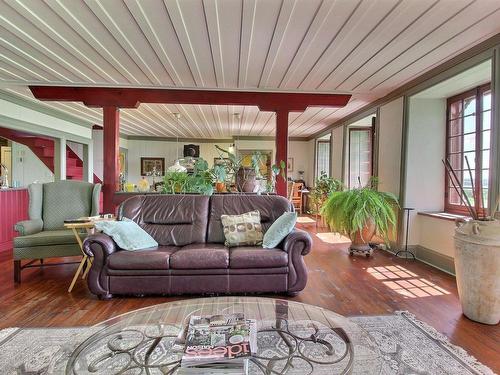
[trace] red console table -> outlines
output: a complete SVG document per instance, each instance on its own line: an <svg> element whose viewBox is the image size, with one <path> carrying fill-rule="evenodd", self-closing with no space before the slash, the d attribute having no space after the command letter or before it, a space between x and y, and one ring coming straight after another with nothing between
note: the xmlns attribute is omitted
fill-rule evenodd
<svg viewBox="0 0 500 375"><path fill-rule="evenodd" d="M12 249L13 243L13 238L18 234L14 230L14 225L19 221L28 219L28 210L29 202L27 189L5 189L0 191L0 253Z"/></svg>

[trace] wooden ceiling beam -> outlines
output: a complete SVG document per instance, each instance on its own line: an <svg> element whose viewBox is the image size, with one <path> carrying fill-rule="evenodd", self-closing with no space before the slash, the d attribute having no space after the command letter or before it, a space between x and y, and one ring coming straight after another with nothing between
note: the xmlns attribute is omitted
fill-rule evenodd
<svg viewBox="0 0 500 375"><path fill-rule="evenodd" d="M264 92L234 91L202 90L168 89L132 88L82 87L40 86L28 86L36 99L44 101L63 101L80 102L89 107L103 107L112 106L120 108L137 108L141 103L174 104L219 105L243 105L256 106L262 111L276 111L280 110L297 111L303 111L310 107L316 106L321 107L345 107L352 95L346 94Z"/></svg>

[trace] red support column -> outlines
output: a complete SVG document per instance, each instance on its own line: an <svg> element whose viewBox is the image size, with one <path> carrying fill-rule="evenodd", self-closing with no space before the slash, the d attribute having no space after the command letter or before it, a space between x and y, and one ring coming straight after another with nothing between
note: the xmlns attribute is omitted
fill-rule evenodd
<svg viewBox="0 0 500 375"><path fill-rule="evenodd" d="M103 176L103 213L115 213L116 206L113 202L113 198L119 183L119 127L119 108L112 106L103 107L103 153L104 157Z"/></svg>
<svg viewBox="0 0 500 375"><path fill-rule="evenodd" d="M289 109L280 109L276 111L276 133L275 137L276 159L276 163L279 165L282 160L287 164L288 152L288 119ZM285 166L285 177L278 176L276 183L276 193L282 196L287 197L287 179L286 177L287 169Z"/></svg>

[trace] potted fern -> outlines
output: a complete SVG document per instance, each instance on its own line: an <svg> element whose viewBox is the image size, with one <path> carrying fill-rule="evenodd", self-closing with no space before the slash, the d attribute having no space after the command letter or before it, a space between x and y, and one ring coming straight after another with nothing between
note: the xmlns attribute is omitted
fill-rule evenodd
<svg viewBox="0 0 500 375"><path fill-rule="evenodd" d="M377 182L373 178L366 186L350 190L332 192L322 209L321 212L330 228L334 231L349 237L352 242L349 251L351 255L355 253L365 254L368 258L373 251L369 244L375 234L383 238L388 245L390 228L396 225L396 214L395 209L399 206L396 197L391 193L377 191Z"/></svg>

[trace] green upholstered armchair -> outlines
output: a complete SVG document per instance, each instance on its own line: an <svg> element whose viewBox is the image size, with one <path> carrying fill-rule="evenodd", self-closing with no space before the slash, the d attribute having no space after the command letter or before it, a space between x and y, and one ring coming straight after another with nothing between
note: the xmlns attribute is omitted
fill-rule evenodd
<svg viewBox="0 0 500 375"><path fill-rule="evenodd" d="M94 216L99 214L99 200L101 185L78 181L67 180L41 184L37 183L29 185L29 220L19 222L15 225L15 229L20 235L14 239L13 257L14 261L14 281L18 283L21 281L21 270L28 267L38 267L43 264L44 259L54 257L62 257L83 255L72 231L64 228L64 220L78 218L84 216ZM40 260L40 265L32 265L36 260ZM29 261L23 265L22 260ZM81 234L83 238L87 234Z"/></svg>

